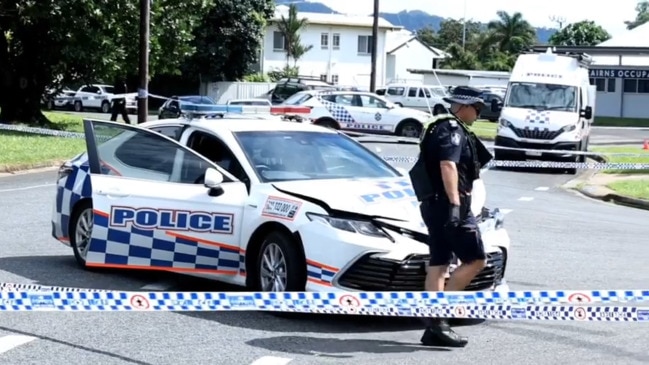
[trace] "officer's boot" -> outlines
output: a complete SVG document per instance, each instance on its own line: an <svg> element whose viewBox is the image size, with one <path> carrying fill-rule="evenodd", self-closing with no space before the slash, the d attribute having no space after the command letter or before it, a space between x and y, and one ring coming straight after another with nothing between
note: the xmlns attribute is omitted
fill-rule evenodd
<svg viewBox="0 0 649 365"><path fill-rule="evenodd" d="M427 327L421 339L421 343L425 346L454 347L465 347L468 343L468 338L464 336L461 336L452 330L446 319L432 319L432 318L425 321Z"/></svg>

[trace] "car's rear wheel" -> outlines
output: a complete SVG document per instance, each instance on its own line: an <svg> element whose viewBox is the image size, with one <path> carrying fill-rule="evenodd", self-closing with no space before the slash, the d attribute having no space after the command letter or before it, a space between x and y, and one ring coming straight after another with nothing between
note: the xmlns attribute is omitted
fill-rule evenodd
<svg viewBox="0 0 649 365"><path fill-rule="evenodd" d="M83 106L81 101L75 101L73 105L74 105L74 110L77 112L82 112L83 110Z"/></svg>
<svg viewBox="0 0 649 365"><path fill-rule="evenodd" d="M86 201L81 203L75 210L71 218L70 235L70 242L77 264L84 269L87 268L86 261L87 256L90 245L94 221L94 218L91 201Z"/></svg>

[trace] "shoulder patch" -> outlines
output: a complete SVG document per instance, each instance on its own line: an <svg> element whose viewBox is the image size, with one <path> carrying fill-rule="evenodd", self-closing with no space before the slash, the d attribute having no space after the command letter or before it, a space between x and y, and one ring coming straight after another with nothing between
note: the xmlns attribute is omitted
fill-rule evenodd
<svg viewBox="0 0 649 365"><path fill-rule="evenodd" d="M458 124L456 120L454 119L450 119L449 121L449 125L453 128L457 128L458 126Z"/></svg>
<svg viewBox="0 0 649 365"><path fill-rule="evenodd" d="M455 132L451 134L451 143L455 146L459 146L461 141L461 137L459 133Z"/></svg>

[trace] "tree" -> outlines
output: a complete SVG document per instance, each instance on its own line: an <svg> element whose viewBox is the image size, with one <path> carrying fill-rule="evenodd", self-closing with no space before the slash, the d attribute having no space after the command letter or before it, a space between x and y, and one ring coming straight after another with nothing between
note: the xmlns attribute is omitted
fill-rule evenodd
<svg viewBox="0 0 649 365"><path fill-rule="evenodd" d="M549 40L550 44L556 46L593 46L603 42L611 38L611 35L603 28L595 23L594 21L585 20L580 22L570 24L552 35Z"/></svg>
<svg viewBox="0 0 649 365"><path fill-rule="evenodd" d="M421 28L416 31L416 35L421 42L431 47L435 47L436 39L436 33L434 29L430 26L426 26L426 27Z"/></svg>
<svg viewBox="0 0 649 365"><path fill-rule="evenodd" d="M536 40L536 36L534 28L523 17L521 13L517 12L511 15L503 11L497 11L498 19L490 22L487 27L492 36L491 41L498 44L498 48L501 52L505 52L511 54L517 54L533 45Z"/></svg>
<svg viewBox="0 0 649 365"><path fill-rule="evenodd" d="M633 29L649 21L649 1L641 1L636 5L635 9L637 13L636 18L632 21L625 21L628 30Z"/></svg>
<svg viewBox="0 0 649 365"><path fill-rule="evenodd" d="M47 87L80 82L96 82L102 80L112 80L114 76L132 75L137 73L139 8L137 1L127 0L16 0L12 1L0 1L0 120L7 122L21 121L50 126L49 122L40 111L40 100ZM175 73L183 59L194 52L190 44L193 29L199 21L202 14L212 6L211 0L157 0L152 2L151 17L150 70L152 75L159 73Z"/></svg>
<svg viewBox="0 0 649 365"><path fill-rule="evenodd" d="M435 44L432 46L441 49L446 49L453 44L463 45L462 44L464 29L463 20L448 19L440 22L440 28L435 37ZM480 23L474 22L469 20L466 24L466 38L467 42L475 34L479 33L481 27Z"/></svg>
<svg viewBox="0 0 649 365"><path fill-rule="evenodd" d="M215 0L215 5L203 18L199 26L194 29L192 46L197 50L185 63L184 71L192 78L205 78L210 81L228 81L240 79L249 73L251 66L258 62L263 34L268 20L272 18L275 9L274 0Z"/></svg>
<svg viewBox="0 0 649 365"><path fill-rule="evenodd" d="M313 45L302 45L299 32L308 25L308 19L304 18L300 19L297 15L297 8L295 4L291 4L289 7L288 18L283 15L277 25L279 31L284 37L286 56L286 67L289 68L290 66L289 62L291 58L294 60L294 65L296 66L299 59L307 52L312 49Z"/></svg>

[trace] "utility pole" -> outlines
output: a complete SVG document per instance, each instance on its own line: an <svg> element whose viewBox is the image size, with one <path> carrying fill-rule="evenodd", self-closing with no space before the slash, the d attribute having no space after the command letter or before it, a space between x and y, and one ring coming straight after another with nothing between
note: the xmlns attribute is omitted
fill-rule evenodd
<svg viewBox="0 0 649 365"><path fill-rule="evenodd" d="M465 49L466 47L466 33L467 5L467 1L469 0L464 0L463 22L463 26L462 43L462 48Z"/></svg>
<svg viewBox="0 0 649 365"><path fill-rule="evenodd" d="M373 24L372 33L371 66L370 92L376 92L376 84L377 72L376 68L377 60L378 36L379 10L379 0L374 0Z"/></svg>
<svg viewBox="0 0 649 365"><path fill-rule="evenodd" d="M150 10L151 0L140 0L140 4L139 51L139 83L137 103L138 107L138 116L137 121L139 125L147 121L148 113L148 89L149 67L149 49L150 27Z"/></svg>
<svg viewBox="0 0 649 365"><path fill-rule="evenodd" d="M559 30L563 29L563 26L566 21L566 19L565 17L552 15L552 16L549 17L550 20L558 25L559 29Z"/></svg>

